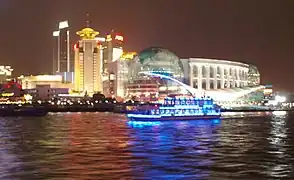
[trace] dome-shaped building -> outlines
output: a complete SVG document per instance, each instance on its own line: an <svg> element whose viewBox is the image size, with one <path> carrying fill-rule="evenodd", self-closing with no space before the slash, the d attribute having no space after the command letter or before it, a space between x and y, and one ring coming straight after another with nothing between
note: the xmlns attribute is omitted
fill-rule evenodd
<svg viewBox="0 0 294 180"><path fill-rule="evenodd" d="M150 47L143 50L130 62L128 71L129 75L129 81L127 87L127 97L136 97L142 101L156 99L161 96L165 96L168 94L178 94L183 92L182 88L177 84L171 81L166 79L162 79L151 75L146 75L142 72L165 75L176 79L182 81L184 78L184 69L179 57L178 57L173 53L166 49L158 47Z"/></svg>
<svg viewBox="0 0 294 180"><path fill-rule="evenodd" d="M163 74L171 76L177 79L180 79L184 77L184 71L183 66L179 58L173 53L166 49L158 47L151 47L146 49L145 49L138 54L139 55L135 57L130 65L129 71L129 75L130 79L134 79L138 78L139 75L140 77L140 72L144 72L163 73Z"/></svg>

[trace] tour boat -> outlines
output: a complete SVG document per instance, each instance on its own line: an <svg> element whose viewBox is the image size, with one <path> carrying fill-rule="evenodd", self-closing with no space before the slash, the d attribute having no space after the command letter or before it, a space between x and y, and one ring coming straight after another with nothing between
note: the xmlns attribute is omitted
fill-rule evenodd
<svg viewBox="0 0 294 180"><path fill-rule="evenodd" d="M162 103L147 105L136 106L131 109L129 109L127 113L127 117L131 120L137 121L164 120L186 120L207 119L215 119L220 118L221 114L221 108L215 104L212 98L208 97L203 97L199 98L193 97L166 97Z"/></svg>

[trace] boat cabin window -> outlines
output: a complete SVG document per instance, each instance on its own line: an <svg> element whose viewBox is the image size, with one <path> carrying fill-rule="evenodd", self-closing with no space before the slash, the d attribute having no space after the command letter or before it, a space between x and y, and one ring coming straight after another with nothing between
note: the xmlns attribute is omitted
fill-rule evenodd
<svg viewBox="0 0 294 180"><path fill-rule="evenodd" d="M179 100L181 101L181 105L186 105L186 100L184 99Z"/></svg>
<svg viewBox="0 0 294 180"><path fill-rule="evenodd" d="M190 105L195 105L195 100L193 99L190 100Z"/></svg>
<svg viewBox="0 0 294 180"><path fill-rule="evenodd" d="M180 100L178 99L175 100L175 105L180 105Z"/></svg>
<svg viewBox="0 0 294 180"><path fill-rule="evenodd" d="M191 102L194 100L190 99L187 99L186 102L187 105L191 105Z"/></svg>
<svg viewBox="0 0 294 180"><path fill-rule="evenodd" d="M172 104L172 100L170 99L166 99L165 101L165 105L171 105Z"/></svg>

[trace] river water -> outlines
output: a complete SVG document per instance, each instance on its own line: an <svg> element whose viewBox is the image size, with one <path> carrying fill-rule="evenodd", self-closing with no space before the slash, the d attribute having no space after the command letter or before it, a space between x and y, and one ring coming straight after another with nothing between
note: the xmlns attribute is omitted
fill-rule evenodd
<svg viewBox="0 0 294 180"><path fill-rule="evenodd" d="M108 113L53 113L43 117L0 118L0 179L92 179L184 179L249 179L294 179L294 114L278 112L271 113L243 114L242 119L228 114L226 119L212 120L156 122L130 122L123 115Z"/></svg>

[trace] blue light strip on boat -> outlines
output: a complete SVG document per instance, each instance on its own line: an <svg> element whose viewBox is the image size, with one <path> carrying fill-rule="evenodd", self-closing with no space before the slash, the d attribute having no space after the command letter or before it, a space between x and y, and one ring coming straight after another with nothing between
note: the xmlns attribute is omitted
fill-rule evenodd
<svg viewBox="0 0 294 180"><path fill-rule="evenodd" d="M160 118L163 116L159 115L150 115L136 114L127 114L127 117L132 118L132 117L135 118Z"/></svg>
<svg viewBox="0 0 294 180"><path fill-rule="evenodd" d="M168 114L160 115L152 115L136 114L127 114L127 117L130 118L155 118L170 117L174 117L189 116L202 116L206 115L203 113L196 113L198 114L194 113L196 114L184 114L172 115ZM220 114L221 113L212 112L211 113L207 113L206 116L207 115L214 116L212 115L219 116Z"/></svg>

